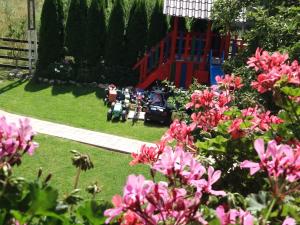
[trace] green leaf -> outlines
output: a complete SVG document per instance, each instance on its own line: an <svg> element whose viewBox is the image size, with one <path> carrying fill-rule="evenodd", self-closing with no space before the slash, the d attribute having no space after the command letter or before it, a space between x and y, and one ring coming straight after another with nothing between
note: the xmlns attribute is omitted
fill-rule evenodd
<svg viewBox="0 0 300 225"><path fill-rule="evenodd" d="M2 209L1 208L0 215L0 225L4 225L5 221L6 214L7 214L6 210Z"/></svg>
<svg viewBox="0 0 300 225"><path fill-rule="evenodd" d="M300 88L296 87L290 87L284 86L286 87L282 87L281 90L284 94L291 96L298 97L300 96Z"/></svg>
<svg viewBox="0 0 300 225"><path fill-rule="evenodd" d="M226 148L225 148L227 140L229 139L227 139L220 135L219 135L216 137L203 142L198 141L196 144L196 146L202 150L212 151L221 153L225 153L226 152Z"/></svg>
<svg viewBox="0 0 300 225"><path fill-rule="evenodd" d="M44 188L39 187L39 185L35 183L31 183L33 184L30 184L30 193L32 201L31 204L30 208L28 212L34 215L35 214L44 212L54 210L57 204L58 196L58 191L53 188L49 186L48 186Z"/></svg>
<svg viewBox="0 0 300 225"><path fill-rule="evenodd" d="M290 216L297 220L298 222L300 219L300 207L296 205L291 202L288 202L283 205L282 213L280 214L285 217Z"/></svg>
<svg viewBox="0 0 300 225"><path fill-rule="evenodd" d="M15 210L11 210L10 212L14 218L18 221L19 221L20 224L26 224L26 223L29 219L31 216L26 214L23 214L19 211Z"/></svg>
<svg viewBox="0 0 300 225"><path fill-rule="evenodd" d="M109 208L110 207L107 203L101 204L99 204L95 201L86 201L83 205L79 207L77 213L84 221L88 222L88 224L96 225L100 225L105 224L105 222L106 218L103 216L105 209Z"/></svg>
<svg viewBox="0 0 300 225"><path fill-rule="evenodd" d="M224 116L225 115L233 117L238 117L242 115L241 111L236 107L231 107L229 111L224 112Z"/></svg>
<svg viewBox="0 0 300 225"><path fill-rule="evenodd" d="M248 205L250 206L246 209L253 212L260 212L265 209L267 209L268 205L267 196L267 192L263 191L261 191L257 194L252 194L247 197Z"/></svg>
<svg viewBox="0 0 300 225"><path fill-rule="evenodd" d="M241 129L245 129L251 127L252 125L252 123L251 122L246 120L246 121L243 122L240 126Z"/></svg>

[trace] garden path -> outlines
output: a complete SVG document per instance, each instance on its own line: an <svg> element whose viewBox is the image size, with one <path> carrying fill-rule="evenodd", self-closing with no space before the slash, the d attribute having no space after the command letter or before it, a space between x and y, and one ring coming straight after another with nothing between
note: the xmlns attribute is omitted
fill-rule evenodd
<svg viewBox="0 0 300 225"><path fill-rule="evenodd" d="M124 153L128 153L137 152L143 144L154 145L154 144L149 143L127 138L117 136L85 129L73 127L57 123L50 122L37 119L25 116L10 113L0 110L0 115L5 116L8 122L13 122L17 124L19 119L24 118L29 118L32 127L35 132L67 139L91 145L107 149Z"/></svg>

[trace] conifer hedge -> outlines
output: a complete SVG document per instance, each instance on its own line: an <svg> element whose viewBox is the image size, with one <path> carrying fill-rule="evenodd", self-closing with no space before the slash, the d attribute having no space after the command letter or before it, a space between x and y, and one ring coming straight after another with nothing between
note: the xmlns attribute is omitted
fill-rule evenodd
<svg viewBox="0 0 300 225"><path fill-rule="evenodd" d="M106 31L107 33L106 23L106 19L105 0L92 0L91 4L88 11L87 24L87 32L86 47L87 59L88 65L94 66L97 65L104 56L105 45Z"/></svg>
<svg viewBox="0 0 300 225"><path fill-rule="evenodd" d="M162 0L156 0L155 5L149 0L136 0L132 3L128 0L126 0L126 8L123 0L116 0L112 1L102 0L70 0L69 8L67 9L68 15L65 30L64 27L64 14L62 0L45 0L41 18L39 53L39 58L37 68L37 74L42 74L42 70L46 71L44 75L47 74L51 77L51 71L48 66L56 62L61 62L65 54L74 57L75 61L71 75L61 79L71 79L86 82L97 81L123 83L129 80L132 84L139 76L132 71L132 67L144 54L146 47L151 48L161 40L166 34L168 30L168 22L167 18L163 13ZM185 20L179 21L185 31ZM129 11L127 26L126 25L127 11ZM108 11L110 14L106 24L106 20ZM147 16L151 12L150 23ZM87 1L91 2L90 7L88 7Z"/></svg>
<svg viewBox="0 0 300 225"><path fill-rule="evenodd" d="M70 6L69 8L68 17L66 25L66 45L68 50L68 54L74 57L77 64L82 62L82 61L86 59L86 54L85 50L86 42L86 36L87 14L87 0L71 0Z"/></svg>
<svg viewBox="0 0 300 225"><path fill-rule="evenodd" d="M145 47L147 39L148 24L147 13L146 5L144 0L135 0L130 11L129 19L126 31L126 62L127 66L132 67L137 61L137 59L143 55L145 51Z"/></svg>
<svg viewBox="0 0 300 225"><path fill-rule="evenodd" d="M163 9L162 0L156 0L156 2L151 15L149 28L147 44L148 48L150 48L155 45L162 39L164 38L168 30L168 23L167 18L163 13Z"/></svg>
<svg viewBox="0 0 300 225"><path fill-rule="evenodd" d="M52 63L60 61L63 57L64 41L64 20L63 9L61 0L45 0L42 10L41 16L41 20L39 34L38 59L36 76L41 76L48 77L52 74L46 74L47 67Z"/></svg>
<svg viewBox="0 0 300 225"><path fill-rule="evenodd" d="M109 19L108 26L107 34L107 38L105 52L105 56L106 64L111 65L115 65L117 66L124 65L124 38L125 22L125 18L124 5L123 0L115 0L114 3Z"/></svg>

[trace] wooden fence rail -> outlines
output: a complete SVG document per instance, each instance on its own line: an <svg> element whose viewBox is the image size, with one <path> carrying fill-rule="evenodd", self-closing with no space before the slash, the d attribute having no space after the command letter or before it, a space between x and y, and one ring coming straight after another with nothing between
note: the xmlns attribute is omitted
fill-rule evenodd
<svg viewBox="0 0 300 225"><path fill-rule="evenodd" d="M28 70L29 68L28 63L25 64L27 65L24 65L24 61L25 62L28 62L28 53L29 53L28 42L27 40L23 40L17 39L12 38L0 37L0 59L4 59L6 63L0 62L0 67L7 68L18 68ZM15 61L19 61L23 62L22 64L23 65L17 65L17 67ZM9 51L17 53L18 54L9 54ZM17 44L21 46L14 46L14 44ZM23 55L27 54L26 57ZM34 50L31 51L34 52Z"/></svg>

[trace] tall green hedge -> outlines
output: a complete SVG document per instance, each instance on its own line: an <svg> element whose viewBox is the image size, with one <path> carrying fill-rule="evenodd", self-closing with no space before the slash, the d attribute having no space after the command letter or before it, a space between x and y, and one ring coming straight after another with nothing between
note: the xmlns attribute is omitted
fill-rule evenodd
<svg viewBox="0 0 300 225"><path fill-rule="evenodd" d="M110 15L108 24L107 37L105 53L105 59L107 64L112 66L117 65L124 65L124 38L125 22L125 18L124 5L123 0L114 0L114 4Z"/></svg>
<svg viewBox="0 0 300 225"><path fill-rule="evenodd" d="M156 0L156 2L151 15L147 42L148 48L150 48L156 44L163 38L164 38L168 30L168 23L167 18L163 13L163 8L162 1L160 0Z"/></svg>
<svg viewBox="0 0 300 225"><path fill-rule="evenodd" d="M44 74L50 64L61 60L63 56L64 40L64 22L63 9L61 0L45 0L42 10L41 17L41 22L39 34L39 41L38 54L39 56L37 66L37 71L36 76L49 76L49 74Z"/></svg>
<svg viewBox="0 0 300 225"><path fill-rule="evenodd" d="M76 63L80 63L84 60L86 59L86 54L85 50L86 42L86 36L87 14L87 0L71 0L70 6L69 8L68 17L66 25L66 45L68 49L68 54L72 56L74 56Z"/></svg>
<svg viewBox="0 0 300 225"><path fill-rule="evenodd" d="M209 20L201 19L192 19L191 24L191 31L196 32L205 33L207 31L208 21Z"/></svg>
<svg viewBox="0 0 300 225"><path fill-rule="evenodd" d="M178 31L182 32L186 32L188 30L187 27L187 23L185 18L183 17L178 17ZM173 30L174 20L175 17L172 16L170 20L170 25L169 29L172 30Z"/></svg>
<svg viewBox="0 0 300 225"><path fill-rule="evenodd" d="M106 25L106 19L105 0L92 0L91 4L88 11L87 28L87 39L86 47L87 59L88 65L95 66L104 57L105 43L106 34L107 30Z"/></svg>
<svg viewBox="0 0 300 225"><path fill-rule="evenodd" d="M148 24L147 13L145 2L146 1L140 0L135 0L130 11L129 19L126 31L126 62L127 66L131 67L137 62L137 58L143 56L147 39Z"/></svg>

